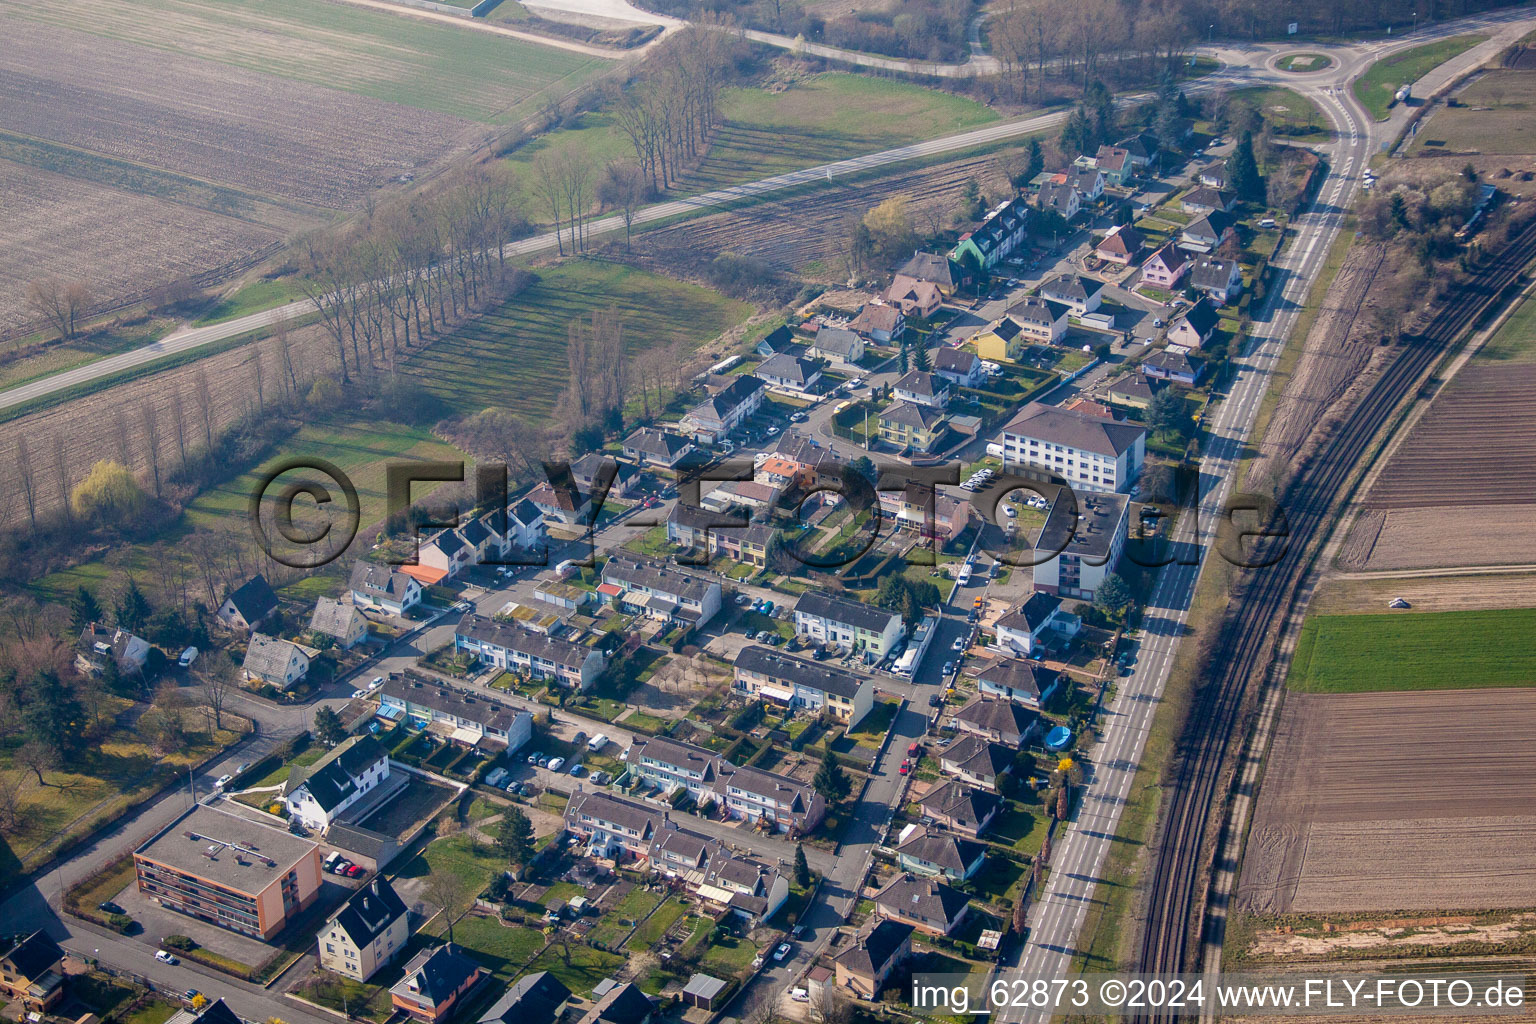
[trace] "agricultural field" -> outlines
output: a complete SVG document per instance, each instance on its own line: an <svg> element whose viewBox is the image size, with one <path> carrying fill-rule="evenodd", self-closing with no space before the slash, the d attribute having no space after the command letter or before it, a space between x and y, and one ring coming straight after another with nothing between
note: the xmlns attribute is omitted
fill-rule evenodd
<svg viewBox="0 0 1536 1024"><path fill-rule="evenodd" d="M1364 914L1372 912L1439 911L1528 907L1536 903L1536 875L1530 871L1530 851L1536 844L1536 809L1530 796L1536 783L1536 754L1528 739L1536 725L1536 688L1384 693L1288 694L1270 755L1244 857L1238 896L1239 909L1250 914Z"/></svg>
<svg viewBox="0 0 1536 1024"><path fill-rule="evenodd" d="M1286 683L1293 692L1328 693L1417 690L1443 690L1536 685L1536 608L1428 613L1409 611L1375 614L1310 616L1304 623Z"/></svg>
<svg viewBox="0 0 1536 1024"><path fill-rule="evenodd" d="M1481 154L1502 155L1536 153L1536 70L1496 70L1483 73L1455 94L1459 106L1440 106L1422 126L1409 149L1411 155Z"/></svg>
<svg viewBox="0 0 1536 1024"><path fill-rule="evenodd" d="M1394 54L1374 63L1365 73L1355 80L1353 87L1355 96L1377 120L1386 119L1394 94L1401 85L1414 83L1433 69L1484 41L1488 37L1475 34L1467 34L1416 47Z"/></svg>
<svg viewBox="0 0 1536 1024"><path fill-rule="evenodd" d="M627 349L633 353L682 338L694 347L747 320L752 307L707 289L615 263L575 259L559 266L539 270L539 281L504 304L413 357L404 369L456 413L472 413L497 405L529 416L552 411L568 376L567 349L569 323L581 316L615 307L623 320Z"/></svg>

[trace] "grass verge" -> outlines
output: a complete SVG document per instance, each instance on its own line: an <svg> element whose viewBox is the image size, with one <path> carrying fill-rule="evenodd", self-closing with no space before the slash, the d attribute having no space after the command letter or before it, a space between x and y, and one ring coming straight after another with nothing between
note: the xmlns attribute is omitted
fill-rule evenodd
<svg viewBox="0 0 1536 1024"><path fill-rule="evenodd" d="M1415 83L1431 70L1485 40L1484 35L1468 34L1449 38L1399 52L1376 62L1354 82L1353 89L1356 98L1377 121L1386 118L1395 93L1401 85Z"/></svg>

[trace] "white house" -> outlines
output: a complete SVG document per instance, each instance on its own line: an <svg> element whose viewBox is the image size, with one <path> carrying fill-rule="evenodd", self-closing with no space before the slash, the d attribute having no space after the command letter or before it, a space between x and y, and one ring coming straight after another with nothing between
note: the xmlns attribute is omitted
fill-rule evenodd
<svg viewBox="0 0 1536 1024"><path fill-rule="evenodd" d="M904 634L904 624L900 613L815 591L808 591L798 598L794 611L796 634L824 643L833 643L856 652L863 652L866 661L873 662L882 659Z"/></svg>
<svg viewBox="0 0 1536 1024"><path fill-rule="evenodd" d="M311 632L330 637L343 649L350 649L367 638L367 622L353 601L321 597L317 601L309 626Z"/></svg>
<svg viewBox="0 0 1536 1024"><path fill-rule="evenodd" d="M1003 429L1004 468L1020 468L1061 478L1080 491L1115 491L1129 488L1141 469L1145 456L1146 430L1136 424L1106 419L1083 412L1031 402Z"/></svg>
<svg viewBox="0 0 1536 1024"><path fill-rule="evenodd" d="M1103 283L1097 279L1074 274L1060 274L1049 279L1040 286L1039 295L1046 300L1066 305L1073 313L1079 315L1092 312L1099 308L1102 300Z"/></svg>
<svg viewBox="0 0 1536 1024"><path fill-rule="evenodd" d="M742 374L721 390L692 409L681 421L682 426L695 440L712 443L723 439L735 430L761 406L766 387L759 377Z"/></svg>
<svg viewBox="0 0 1536 1024"><path fill-rule="evenodd" d="M1022 334L1033 341L1050 344L1060 341L1067 331L1070 307L1064 303L1052 301L1038 296L1028 296L1008 310L1008 318L1018 325Z"/></svg>
<svg viewBox="0 0 1536 1024"><path fill-rule="evenodd" d="M983 695L1005 699L1038 711L1051 699L1060 684L1060 674L1029 660L1005 657L997 659L977 676L980 691Z"/></svg>
<svg viewBox="0 0 1536 1024"><path fill-rule="evenodd" d="M99 673L104 672L108 658L112 660L120 671L129 672L143 670L150 648L148 642L126 630L91 623L84 629L77 645L76 665L82 672Z"/></svg>
<svg viewBox="0 0 1536 1024"><path fill-rule="evenodd" d="M350 582L352 601L358 606L375 608L393 615L402 615L421 602L422 590L419 580L391 566L359 560L354 566Z"/></svg>
<svg viewBox="0 0 1536 1024"><path fill-rule="evenodd" d="M371 734L346 739L312 766L292 768L284 790L284 801L291 817L296 818L309 828L323 833L347 810L390 777L391 765L387 750Z"/></svg>
<svg viewBox="0 0 1536 1024"><path fill-rule="evenodd" d="M246 679L269 684L285 690L295 685L305 677L310 665L310 652L296 644L260 633L253 633L243 664L243 672Z"/></svg>
<svg viewBox="0 0 1536 1024"><path fill-rule="evenodd" d="M894 399L932 408L943 408L947 406L950 396L950 385L948 380L935 374L922 371L913 370L904 375L893 384Z"/></svg>
<svg viewBox="0 0 1536 1024"><path fill-rule="evenodd" d="M815 357L825 359L839 366L851 366L863 358L865 351L865 342L863 337L853 330L822 325L818 330L809 351Z"/></svg>
<svg viewBox="0 0 1536 1024"><path fill-rule="evenodd" d="M230 628L245 631L253 630L277 610L278 604L277 596L263 576L258 574L230 594L219 608L217 618Z"/></svg>
<svg viewBox="0 0 1536 1024"><path fill-rule="evenodd" d="M1081 627L1081 618L1063 611L1060 597L1045 593L1034 593L1021 605L1002 616L994 624L997 646L1013 656L1027 656L1054 637L1069 639L1077 634Z"/></svg>
<svg viewBox="0 0 1536 1024"><path fill-rule="evenodd" d="M986 372L981 360L975 353L964 349L946 347L940 349L934 357L934 374L956 386L972 389L979 387L986 379Z"/></svg>
<svg viewBox="0 0 1536 1024"><path fill-rule="evenodd" d="M813 360L794 356L787 353L779 353L763 361L755 370L755 375L771 386L799 393L813 388L821 376L821 366Z"/></svg>

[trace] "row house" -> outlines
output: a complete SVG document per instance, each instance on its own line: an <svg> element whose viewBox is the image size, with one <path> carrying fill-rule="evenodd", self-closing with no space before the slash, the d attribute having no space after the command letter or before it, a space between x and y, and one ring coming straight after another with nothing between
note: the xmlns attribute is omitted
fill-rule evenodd
<svg viewBox="0 0 1536 1024"><path fill-rule="evenodd" d="M865 655L867 661L876 661L886 656L906 632L900 613L813 590L799 596L794 609L796 635L822 643L831 643Z"/></svg>
<svg viewBox="0 0 1536 1024"><path fill-rule="evenodd" d="M629 772L636 778L656 785L671 793L685 788L697 804L715 801L733 817L753 821L766 820L778 831L805 834L815 829L825 815L825 802L812 787L784 776L752 768L735 766L716 753L663 737L636 737L625 757Z"/></svg>
<svg viewBox="0 0 1536 1024"><path fill-rule="evenodd" d="M550 635L546 632L474 614L465 614L455 630L455 647L478 658L480 664L515 672L520 671L576 692L586 692L596 683L606 666L606 657L594 647Z"/></svg>
<svg viewBox="0 0 1536 1024"><path fill-rule="evenodd" d="M968 501L950 496L928 485L910 482L901 490L880 490L879 499L882 516L894 522L899 529L916 531L925 540L936 539L946 543L958 537L970 522L972 507Z"/></svg>
<svg viewBox="0 0 1536 1024"><path fill-rule="evenodd" d="M650 868L658 874L681 881L703 900L746 920L749 926L755 926L772 917L789 897L789 880L769 865L754 858L736 853L720 840L681 828L665 813L649 849Z"/></svg>
<svg viewBox="0 0 1536 1024"><path fill-rule="evenodd" d="M988 271L1008 259L1027 241L1029 228L1028 208L1022 200L1016 198L1007 201L987 214L981 225L962 235L950 255L950 259L962 263L969 257L984 271Z"/></svg>
<svg viewBox="0 0 1536 1024"><path fill-rule="evenodd" d="M705 624L717 614L720 608L722 591L719 583L679 571L650 560L614 555L604 565L598 592L603 598L627 611L660 621L696 627Z"/></svg>
<svg viewBox="0 0 1536 1024"><path fill-rule="evenodd" d="M591 855L616 861L645 859L650 856L652 844L662 826L663 814L644 805L613 796L603 791L586 791L578 783L578 790L570 799L564 814L564 828L581 840Z"/></svg>
<svg viewBox="0 0 1536 1024"><path fill-rule="evenodd" d="M752 645L742 649L735 658L733 690L738 693L773 702L793 710L805 709L815 713L825 711L849 727L857 724L872 709L874 688L871 679L822 663L790 656L770 647Z"/></svg>
<svg viewBox="0 0 1536 1024"><path fill-rule="evenodd" d="M379 691L380 717L392 722L404 722L415 728L431 731L455 743L514 752L531 738L533 721L530 713L479 694L454 689L436 680L408 670L390 675Z"/></svg>

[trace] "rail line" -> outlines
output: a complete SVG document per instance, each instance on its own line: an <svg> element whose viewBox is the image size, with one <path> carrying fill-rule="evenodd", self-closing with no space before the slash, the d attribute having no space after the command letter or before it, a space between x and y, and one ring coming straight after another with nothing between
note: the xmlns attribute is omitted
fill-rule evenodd
<svg viewBox="0 0 1536 1024"><path fill-rule="evenodd" d="M1207 831L1231 740L1241 719L1249 682L1273 667L1269 660L1280 625L1309 569L1309 549L1366 448L1422 375L1521 273L1536 257L1536 221L1480 268L1456 296L1433 315L1422 333L1411 337L1341 424L1332 444L1299 469L1279 501L1288 519L1288 556L1234 587L1235 608L1224 619L1214 651L1225 653L1207 681L1196 692L1175 757L1175 776L1167 783L1164 821L1151 878L1151 897L1139 947L1138 971L1168 973L1195 969L1189 950L1203 917L1206 873L1202 871ZM1174 1021L1179 1014L1163 1011L1137 1016L1140 1022Z"/></svg>

